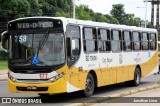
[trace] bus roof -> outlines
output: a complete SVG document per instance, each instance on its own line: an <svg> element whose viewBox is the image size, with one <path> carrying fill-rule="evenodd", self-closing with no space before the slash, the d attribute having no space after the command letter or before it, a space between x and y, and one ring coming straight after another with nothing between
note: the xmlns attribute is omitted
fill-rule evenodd
<svg viewBox="0 0 160 106"><path fill-rule="evenodd" d="M81 20L69 18L61 17L49 17L39 16L37 17L28 17L20 18L13 20L12 20L8 23L12 22L25 19L31 19L40 18L55 19L59 19L63 21L64 23L64 21L68 24L76 24L88 26L93 26L105 28L122 29L126 30L139 31L145 31L143 32L147 31L152 32L157 32L157 30L152 28L145 28L133 26L122 25L118 24L113 24L102 22L97 22L86 20Z"/></svg>

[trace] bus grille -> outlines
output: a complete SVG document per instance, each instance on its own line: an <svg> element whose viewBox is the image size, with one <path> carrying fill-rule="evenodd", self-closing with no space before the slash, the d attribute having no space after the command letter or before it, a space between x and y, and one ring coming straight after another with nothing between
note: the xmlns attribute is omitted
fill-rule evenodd
<svg viewBox="0 0 160 106"><path fill-rule="evenodd" d="M27 89L27 87L18 87L20 86L16 87L18 91L47 91L48 89L48 87L37 87L37 89Z"/></svg>
<svg viewBox="0 0 160 106"><path fill-rule="evenodd" d="M33 84L40 83L45 83L49 82L49 79L17 79L17 82L22 83L33 83L31 84L35 83Z"/></svg>

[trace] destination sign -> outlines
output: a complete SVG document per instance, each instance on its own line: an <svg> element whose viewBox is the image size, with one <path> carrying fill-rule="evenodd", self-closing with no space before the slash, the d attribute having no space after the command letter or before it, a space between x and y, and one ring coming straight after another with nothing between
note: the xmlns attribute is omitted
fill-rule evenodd
<svg viewBox="0 0 160 106"><path fill-rule="evenodd" d="M40 21L36 22L29 22L21 23L17 23L17 29L29 29L42 28L53 28L53 22L47 21Z"/></svg>
<svg viewBox="0 0 160 106"><path fill-rule="evenodd" d="M63 28L62 25L62 21L60 20L50 19L46 20L48 19L33 19L35 20L31 19L24 19L26 20L21 19L23 20L13 21L15 22L10 22L8 25L8 29L11 30L25 30L40 29L49 29L58 28L62 29Z"/></svg>

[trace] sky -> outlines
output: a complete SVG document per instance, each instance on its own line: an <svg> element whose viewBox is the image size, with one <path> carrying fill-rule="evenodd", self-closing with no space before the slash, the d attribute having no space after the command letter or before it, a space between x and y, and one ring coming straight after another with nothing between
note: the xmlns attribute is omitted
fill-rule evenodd
<svg viewBox="0 0 160 106"><path fill-rule="evenodd" d="M76 0L76 3L77 5L84 4L88 5L90 9L91 9L95 12L99 12L103 14L110 14L111 8L112 10L112 5L115 4L120 4L118 3L124 4L125 12L128 13L134 13L136 18L137 17L138 17L144 20L145 20L145 19L146 4L147 3L143 2L143 0ZM151 11L151 4L149 1L147 4L147 17L146 19L149 21L151 21L151 15L150 17ZM139 7L141 8L136 8Z"/></svg>

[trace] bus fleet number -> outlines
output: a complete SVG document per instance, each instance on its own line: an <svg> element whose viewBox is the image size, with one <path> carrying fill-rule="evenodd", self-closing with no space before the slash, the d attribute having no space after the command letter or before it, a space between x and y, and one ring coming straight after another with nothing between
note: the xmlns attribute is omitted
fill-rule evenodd
<svg viewBox="0 0 160 106"><path fill-rule="evenodd" d="M48 77L48 73L41 73L39 74L40 78L41 79L47 79Z"/></svg>

